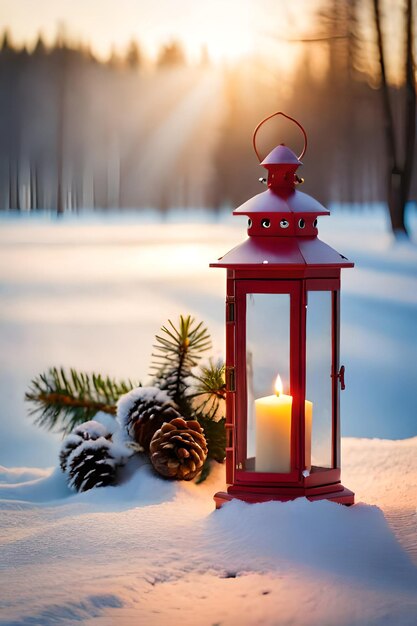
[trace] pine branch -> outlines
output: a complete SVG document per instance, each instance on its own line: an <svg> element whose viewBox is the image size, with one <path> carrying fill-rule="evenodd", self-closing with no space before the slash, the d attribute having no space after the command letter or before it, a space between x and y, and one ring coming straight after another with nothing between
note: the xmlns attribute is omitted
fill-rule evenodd
<svg viewBox="0 0 417 626"><path fill-rule="evenodd" d="M210 460L208 456L199 475L195 481L195 484L200 484L205 481L208 477L211 471Z"/></svg>
<svg viewBox="0 0 417 626"><path fill-rule="evenodd" d="M208 448L208 460L213 459L219 462L223 462L225 457L226 449L225 408L226 389L225 376L225 364L220 360L209 359L208 363L200 366L198 373L192 373L192 390L189 396L192 400L195 416L204 430ZM210 466L208 462L198 482L203 482L210 472Z"/></svg>
<svg viewBox="0 0 417 626"><path fill-rule="evenodd" d="M116 404L119 397L138 385L130 380L124 381L116 381L107 376L103 377L99 374L89 374L71 369L67 372L62 368L54 367L32 380L30 387L25 396L25 400L33 404L29 414L35 418L35 423L50 430L54 430L67 434L78 424L93 418L99 410L115 416L116 410Z"/></svg>
<svg viewBox="0 0 417 626"><path fill-rule="evenodd" d="M167 325L161 328L161 334L155 336L154 352L152 356L153 360L151 370L155 378L155 383L166 390L179 407L182 414L185 418L191 417L192 411L190 402L185 393L187 387L186 378L190 376L192 368L197 364L201 357L201 353L211 348L211 340L207 329L202 322L196 323L194 318L190 315L185 317L181 315L177 328L170 319Z"/></svg>
<svg viewBox="0 0 417 626"><path fill-rule="evenodd" d="M225 460L226 440L225 418L222 418L218 421L199 415L198 420L204 431L208 448L208 457L221 463Z"/></svg>
<svg viewBox="0 0 417 626"><path fill-rule="evenodd" d="M192 391L188 394L193 400L193 406L197 416L202 415L208 419L217 419L224 416L226 392L225 373L225 366L222 360L217 360L209 359L208 363L200 366L198 373L193 373L192 378L193 386Z"/></svg>

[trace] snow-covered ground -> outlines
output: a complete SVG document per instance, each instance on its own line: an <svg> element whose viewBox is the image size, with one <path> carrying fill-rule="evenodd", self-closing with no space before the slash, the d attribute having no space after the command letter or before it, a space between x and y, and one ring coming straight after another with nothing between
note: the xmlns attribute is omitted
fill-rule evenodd
<svg viewBox="0 0 417 626"><path fill-rule="evenodd" d="M94 625L195 626L285 625L414 626L417 620L417 579L416 518L417 438L401 441L347 439L343 441L344 483L356 491L358 504L351 508L323 501L311 503L303 499L294 502L247 505L234 501L215 513L212 496L224 483L223 466L216 465L209 479L201 485L167 482L155 476L147 466L138 467L124 484L70 496L60 472L33 471L33 481L19 484L15 481L30 478L30 472L4 471L5 485L0 489L1 559L1 625L16 626Z"/></svg>
<svg viewBox="0 0 417 626"><path fill-rule="evenodd" d="M27 416L24 393L32 377L52 365L72 366L119 376L143 379L147 376L153 336L167 319L189 312L206 322L213 337L215 351L223 352L225 271L209 269L208 264L246 237L246 219L237 217L208 224L207 215L191 213L192 223L178 223L174 214L161 224L150 213L146 224L133 214L114 214L104 218L98 216L66 217L58 221L45 215L24 216L20 219L0 215L0 462L9 466L24 465L51 466L55 463L58 438L35 427ZM347 391L341 394L342 412L342 431L345 436L404 438L416 435L417 389L417 245L393 245L381 211L338 211L319 220L320 236L356 262L356 268L343 272L341 354L346 370ZM414 213L413 232L417 234L417 219Z"/></svg>
<svg viewBox="0 0 417 626"><path fill-rule="evenodd" d="M214 352L223 350L224 273L206 266L245 236L245 222L156 223L144 223L131 216L53 220L43 216L17 220L2 217L0 225L0 463L6 466L0 473L1 578L0 625L111 624L237 625L243 624L392 625L417 623L417 395L417 245L392 243L381 212L340 212L319 221L320 236L356 262L356 270L346 270L343 276L342 357L347 369L347 389L342 396L343 448L343 483L356 492L359 505L349 508L325 502L269 503L251 506L235 502L214 513L212 495L223 483L223 468L218 466L203 486L168 483L154 476L146 466L138 469L124 485L71 496L59 471L40 469L56 465L59 437L35 428L26 414L23 395L30 378L52 364L78 367L119 376L146 378L153 334L167 318L189 312L206 321L214 339Z"/></svg>

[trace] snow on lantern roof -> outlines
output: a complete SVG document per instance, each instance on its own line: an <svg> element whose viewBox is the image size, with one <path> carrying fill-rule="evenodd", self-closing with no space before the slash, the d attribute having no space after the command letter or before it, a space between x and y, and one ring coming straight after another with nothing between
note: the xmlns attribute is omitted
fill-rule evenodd
<svg viewBox="0 0 417 626"><path fill-rule="evenodd" d="M324 215L329 215L330 211L319 202L307 194L294 189L289 193L277 193L271 189L252 197L233 211L233 215L249 215L255 213L303 213L314 214L315 216Z"/></svg>
<svg viewBox="0 0 417 626"><path fill-rule="evenodd" d="M298 166L303 164L297 157L292 150L288 148L285 144L280 144L273 149L264 159L261 163L262 166L266 167L274 165L287 164L294 165Z"/></svg>

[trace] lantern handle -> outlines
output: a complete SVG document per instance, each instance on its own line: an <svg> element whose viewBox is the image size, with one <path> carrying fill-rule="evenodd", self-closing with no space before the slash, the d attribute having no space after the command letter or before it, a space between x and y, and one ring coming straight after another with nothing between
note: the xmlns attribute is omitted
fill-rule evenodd
<svg viewBox="0 0 417 626"><path fill-rule="evenodd" d="M299 128L303 134L304 142L303 150L298 157L299 161L303 157L306 151L307 147L307 136L304 128L298 121L286 114L281 111L279 111L270 115L261 121L257 126L254 131L252 141L253 147L256 155L260 163L263 160L260 155L257 148L256 143L256 136L258 132L262 125L273 117L281 115L291 121L295 123Z"/></svg>

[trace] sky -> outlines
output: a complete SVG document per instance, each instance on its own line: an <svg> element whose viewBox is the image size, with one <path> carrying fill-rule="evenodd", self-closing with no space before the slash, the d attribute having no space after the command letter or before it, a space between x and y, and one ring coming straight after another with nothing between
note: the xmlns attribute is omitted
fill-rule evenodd
<svg viewBox="0 0 417 626"><path fill-rule="evenodd" d="M15 43L33 42L40 30L48 41L52 41L60 24L64 24L69 36L91 42L93 49L100 57L106 57L114 44L116 49L123 49L132 37L137 38L149 56L155 56L158 46L174 39L182 40L190 58L198 58L203 45L207 45L210 56L215 60L232 60L263 49L268 41L271 17L285 27L296 19L297 30L307 27L310 13L317 7L317 0L298 0L290 5L276 0L155 0L151 2L143 0L0 0L0 22L10 27Z"/></svg>

